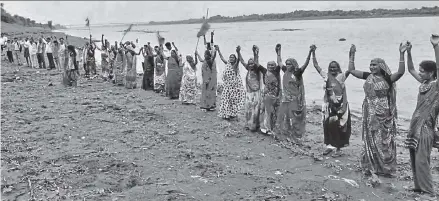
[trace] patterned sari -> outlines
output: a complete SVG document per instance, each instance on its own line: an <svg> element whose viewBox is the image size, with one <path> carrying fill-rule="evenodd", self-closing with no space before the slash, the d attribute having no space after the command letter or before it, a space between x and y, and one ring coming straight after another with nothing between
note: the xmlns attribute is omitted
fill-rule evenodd
<svg viewBox="0 0 439 201"><path fill-rule="evenodd" d="M261 125L261 132L268 134L271 134L274 130L277 118L278 109L280 104L281 85L280 80L280 67L276 65L275 69L269 70L265 73L264 78L264 82L265 86L264 87L263 102L261 106L262 110L261 115L263 119L263 123Z"/></svg>
<svg viewBox="0 0 439 201"><path fill-rule="evenodd" d="M196 83L197 85L196 69L193 68L189 63L190 62L185 62L183 68L183 74L181 86L179 99L184 103L191 104L195 104L195 99L197 92Z"/></svg>
<svg viewBox="0 0 439 201"><path fill-rule="evenodd" d="M127 60L125 80L125 87L128 89L135 89L137 86L136 79L137 75L136 68L137 59L135 54L134 56L134 52L130 51L129 50L126 54L126 60Z"/></svg>
<svg viewBox="0 0 439 201"><path fill-rule="evenodd" d="M245 91L241 77L237 69L237 73L231 63L227 63L225 70L223 73L223 77L224 89L221 95L221 101L218 116L225 119L237 117L239 112L242 108L244 104L245 98Z"/></svg>
<svg viewBox="0 0 439 201"><path fill-rule="evenodd" d="M436 127L439 111L439 86L437 81L426 84L422 84L419 91L417 106L413 114L408 135L407 138L406 143L409 147L412 171L413 171L414 186L416 191L417 190L428 193L433 195L435 192L433 188L433 181L430 166L430 157L433 146L439 144L439 137L437 132L435 132L435 125Z"/></svg>
<svg viewBox="0 0 439 201"><path fill-rule="evenodd" d="M78 73L78 69L76 65L75 66L76 58L72 55L74 54L69 54L69 56L64 59L64 63L66 64L64 67L63 78L63 82L64 86L72 86L76 87L77 85L77 81L79 76Z"/></svg>
<svg viewBox="0 0 439 201"><path fill-rule="evenodd" d="M363 127L362 131L363 145L363 150L361 156L361 166L364 171L374 173L378 175L389 176L396 172L397 155L395 137L397 133L396 122L397 118L396 95L395 84L390 83L382 76L378 76L368 73L366 81L363 86L365 94L365 98L363 104ZM391 75L390 69L384 63L383 68L387 75Z"/></svg>
<svg viewBox="0 0 439 201"><path fill-rule="evenodd" d="M201 90L200 107L201 109L210 110L212 110L216 108L217 90L217 74L216 61L213 61L211 66L209 66L208 61L203 61L201 72L202 76Z"/></svg>
<svg viewBox="0 0 439 201"><path fill-rule="evenodd" d="M246 77L246 98L245 105L246 113L245 117L246 119L245 123L245 127L251 131L256 131L260 129L260 125L262 120L262 116L260 115L261 111L262 99L261 86L262 76L266 70L262 66L258 66L257 67L255 63L254 67L246 67L248 71Z"/></svg>
<svg viewBox="0 0 439 201"><path fill-rule="evenodd" d="M120 86L121 86L125 83L123 83L124 77L123 78L124 68L124 64L125 56L123 53L119 52L118 53L116 56L113 73L114 73L114 84Z"/></svg>
<svg viewBox="0 0 439 201"><path fill-rule="evenodd" d="M154 91L158 93L164 92L165 88L165 82L166 78L165 65L162 59L158 57L155 62L154 79Z"/></svg>

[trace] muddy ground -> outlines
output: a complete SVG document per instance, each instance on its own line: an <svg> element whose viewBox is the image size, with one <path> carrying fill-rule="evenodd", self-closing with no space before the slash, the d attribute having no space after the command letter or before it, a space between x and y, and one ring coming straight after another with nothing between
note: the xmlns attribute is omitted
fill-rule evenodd
<svg viewBox="0 0 439 201"><path fill-rule="evenodd" d="M243 121L229 122L221 120L213 113L202 112L195 106L185 106L149 91L139 89L129 90L98 79L90 80L81 79L77 88L66 88L61 86L61 72L21 67L19 72L17 66L2 62L1 69L1 163L1 189L2 200L210 200L361 200L365 201L392 200L424 200L424 198L407 190L413 186L407 151L400 145L406 131L401 130L398 140L398 173L395 178L364 178L359 170L358 158L361 150L361 136L359 118L354 118L351 145L344 149L344 155L337 158L322 156L324 150L320 106L309 106L307 131L303 146L293 146L278 142L268 136L243 130ZM434 150L432 166L436 189L439 189L439 171L438 152ZM141 77L137 79L140 87Z"/></svg>

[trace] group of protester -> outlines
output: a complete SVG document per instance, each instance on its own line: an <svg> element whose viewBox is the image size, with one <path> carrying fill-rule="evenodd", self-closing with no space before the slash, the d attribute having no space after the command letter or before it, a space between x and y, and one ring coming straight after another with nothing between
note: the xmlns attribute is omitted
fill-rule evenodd
<svg viewBox="0 0 439 201"><path fill-rule="evenodd" d="M277 61L269 61L265 67L259 61L259 49L255 44L252 49L253 57L246 61L241 54L241 46L236 47L236 53L225 59L218 45L214 45L213 32L209 43L204 36L205 51L203 56L196 51L194 56L187 54L184 59L174 43L164 42L164 38L160 38L158 46L152 47L150 43L146 44L136 52L136 45L132 42L110 44L102 35L102 44L100 48L91 40L84 45L82 57L85 76L96 75L95 49L101 50L102 79L111 80L116 85L132 89L137 88L136 75L137 56L144 56L142 89L151 90L173 99L178 99L185 105L197 105L197 63L201 62L201 95L198 106L206 112L216 110L217 90L217 55L226 66L222 75L223 87L221 95L218 116L227 120L237 119L239 111L245 109L245 127L251 131L272 135L279 139L298 144L306 129L306 107L303 74L311 59L315 68L325 81L323 114L324 142L328 147L323 154L327 155L335 150L334 156L339 156L342 148L348 146L351 133L351 118L345 83L349 75L365 80L363 87L365 94L363 105L363 127L362 131L363 149L361 156L361 166L365 174L374 174L388 177L392 177L396 171L397 157L395 136L397 132L396 83L405 73L406 55L408 71L420 84L417 106L412 118L408 135L405 143L410 152L411 164L414 177L414 191L435 195L430 167L430 155L433 148L439 148L439 136L437 131L439 108L439 83L438 79L439 49L439 36L432 34L431 41L434 49L436 61L422 61L419 65L419 72L415 71L411 53L412 46L411 42L401 43L399 49L400 57L398 71L393 74L383 59L379 58L372 59L370 63L370 72L356 71L355 64L356 46L352 45L349 52L349 67L344 73L337 61L330 62L326 72L319 65L316 58L317 47L313 44L309 49L305 63L301 65L293 58L288 58L283 62L281 45L277 43L275 50ZM58 63L65 62L63 81L66 85L76 85L79 74L76 49L71 45L67 48L58 50ZM41 52L38 45L48 46L50 39L39 39L37 45L37 53ZM248 73L243 83L240 74L240 63Z"/></svg>

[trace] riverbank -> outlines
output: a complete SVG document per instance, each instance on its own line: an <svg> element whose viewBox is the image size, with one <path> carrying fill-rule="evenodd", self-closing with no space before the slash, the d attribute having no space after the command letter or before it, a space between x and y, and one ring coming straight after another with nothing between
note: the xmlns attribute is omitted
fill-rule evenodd
<svg viewBox="0 0 439 201"><path fill-rule="evenodd" d="M65 38L66 34L62 32L55 32L49 29L45 29L37 27L27 27L15 24L11 24L3 22L1 22L1 33L4 33L8 38L9 39L13 39L14 37L21 38L32 37L36 39L42 36L46 37L55 36L58 38ZM68 35L68 40L69 44L71 44L77 47L82 47L85 43L88 40L86 39L74 36Z"/></svg>
<svg viewBox="0 0 439 201"><path fill-rule="evenodd" d="M61 85L61 72L19 67L2 61L1 70L2 88L1 92L2 122L2 200L26 200L31 198L46 200L219 200L316 200L320 198L324 200L419 200L419 196L407 190L413 185L412 180L408 151L401 146L406 132L401 131L397 137L398 149L398 173L394 179L381 178L377 180L363 177L360 173L358 159L361 149L361 119L353 118L353 130L350 146L344 149L344 155L337 158L321 156L324 150L320 106L308 106L307 128L303 146L294 146L275 141L271 137L245 131L243 127L242 114L240 122L229 122L219 119L216 112L205 113L193 106L185 106L149 91L139 89L129 90L98 79L90 80L80 79L76 88L66 88ZM433 150L432 167L436 190L439 188L439 173L438 152ZM137 86L141 85L141 77L137 77Z"/></svg>

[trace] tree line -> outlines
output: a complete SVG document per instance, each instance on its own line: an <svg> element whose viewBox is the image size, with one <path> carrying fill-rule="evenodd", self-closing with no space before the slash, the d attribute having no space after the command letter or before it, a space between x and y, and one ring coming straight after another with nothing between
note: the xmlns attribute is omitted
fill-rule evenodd
<svg viewBox="0 0 439 201"><path fill-rule="evenodd" d="M26 18L22 16L16 15L12 15L5 10L4 7L4 3L0 3L1 9L1 22L3 22L12 24L16 24L28 27L37 27L53 29L56 29L65 28L59 24L53 25L52 21L48 21L47 23L43 23L37 22L36 21L29 18Z"/></svg>
<svg viewBox="0 0 439 201"><path fill-rule="evenodd" d="M384 9L362 10L352 10L348 11L338 10L325 11L311 10L297 10L287 13L256 14L248 15L235 16L233 17L217 15L215 16L209 17L208 21L212 23L229 22L261 21L287 20L304 19L314 19L337 18L341 19L346 18L368 18L391 17L414 16L439 16L439 9L438 5L433 7L425 7L410 9ZM200 19L191 19L175 21L160 22L156 22L152 21L146 24L154 25L155 24L186 24L201 23L205 20L202 18Z"/></svg>

